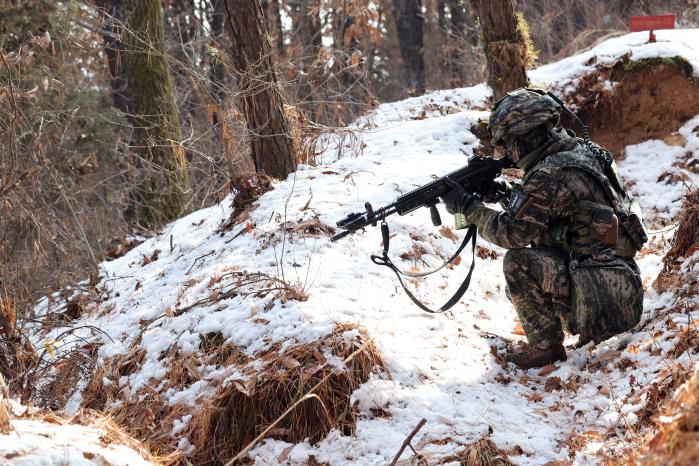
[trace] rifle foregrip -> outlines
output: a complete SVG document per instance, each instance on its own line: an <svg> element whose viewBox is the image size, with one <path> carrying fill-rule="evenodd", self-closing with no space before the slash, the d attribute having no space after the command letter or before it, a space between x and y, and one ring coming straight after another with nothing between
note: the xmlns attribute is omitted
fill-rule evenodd
<svg viewBox="0 0 699 466"><path fill-rule="evenodd" d="M430 208L430 213L432 222L434 226L440 226L442 223L440 215L436 205L432 205Z"/></svg>

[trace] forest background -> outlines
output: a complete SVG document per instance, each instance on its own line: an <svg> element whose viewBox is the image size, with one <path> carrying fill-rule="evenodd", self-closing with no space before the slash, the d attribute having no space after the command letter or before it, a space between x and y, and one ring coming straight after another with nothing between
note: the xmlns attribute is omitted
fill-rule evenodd
<svg viewBox="0 0 699 466"><path fill-rule="evenodd" d="M270 183L266 175L251 176L256 171L283 178L299 163L313 164L322 132L340 132L351 146L355 134L344 127L380 103L423 94L428 90L474 85L486 81L487 71L476 1L438 0L135 0L56 1L42 0L0 0L0 258L0 311L24 317L38 297L95 274L102 259L118 256L176 216L219 202L231 191L247 194L235 197L242 207ZM528 65L548 63L573 54L607 38L627 33L630 15L676 13L679 27L699 27L699 1L665 1L516 0L518 28L528 45ZM261 138L248 122L253 112L262 121L280 120L281 128ZM270 161L259 155L273 152L290 154L287 160ZM268 95L267 103L250 102L249 95ZM251 41L245 34L261 33L262 42ZM254 64L241 72L241 61Z"/></svg>

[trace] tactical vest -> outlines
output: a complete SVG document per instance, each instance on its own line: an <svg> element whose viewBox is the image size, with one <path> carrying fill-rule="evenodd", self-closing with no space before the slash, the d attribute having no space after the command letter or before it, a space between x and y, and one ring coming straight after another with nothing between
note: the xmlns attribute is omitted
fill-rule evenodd
<svg viewBox="0 0 699 466"><path fill-rule="evenodd" d="M608 205L588 200L579 200L576 211L569 216L550 226L549 232L550 240L558 246L562 246L575 258L590 257L599 260L608 260L618 257L632 258L643 246L647 240L647 230L643 222L640 206L636 200L624 191L622 182L610 153L593 142L578 139L578 144L572 150L555 153L546 157L527 173L524 179L524 184L535 173L541 171L552 174L560 170L573 169L581 170L597 181L604 192Z"/></svg>

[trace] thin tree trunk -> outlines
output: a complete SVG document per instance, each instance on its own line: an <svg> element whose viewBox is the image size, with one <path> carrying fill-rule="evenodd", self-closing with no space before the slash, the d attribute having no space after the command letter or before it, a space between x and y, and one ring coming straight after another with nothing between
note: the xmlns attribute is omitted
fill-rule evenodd
<svg viewBox="0 0 699 466"><path fill-rule="evenodd" d="M145 226L153 227L175 219L184 212L189 190L189 186L184 149L180 144L181 136L178 113L173 92L173 81L167 59L164 54L164 33L162 4L160 0L127 0L127 24L130 31L127 42L127 69L129 86L133 96L133 118L135 129L136 152L138 156L140 178L134 190L134 211L138 222Z"/></svg>
<svg viewBox="0 0 699 466"><path fill-rule="evenodd" d="M231 53L238 76L238 85L242 92L243 108L250 134L251 153L256 171L278 178L284 178L295 169L295 164L292 142L283 110L283 100L278 87L272 59L271 49L264 24L264 16L259 0L225 0L227 26L231 41Z"/></svg>
<svg viewBox="0 0 699 466"><path fill-rule="evenodd" d="M293 26L293 41L299 45L301 49L300 53L304 67L304 71L308 72L316 58L319 49L322 45L322 38L320 28L320 20L318 16L318 9L313 7L311 0L295 0L289 2L292 16Z"/></svg>
<svg viewBox="0 0 699 466"><path fill-rule="evenodd" d="M527 86L529 82L525 70L528 60L527 46L519 29L514 8L513 0L473 0L473 7L477 9L484 41L483 46L486 57L489 76L488 83L493 90L494 99L498 100L508 92L518 88Z"/></svg>
<svg viewBox="0 0 699 466"><path fill-rule="evenodd" d="M196 68L197 58L192 42L196 39L197 31L196 23L194 16L196 5L194 0L170 0L168 9L164 11L164 23L172 30L168 38L178 44L168 50L176 60L171 67L179 102L179 109L185 123L191 117L197 118L197 111L201 106L201 102L197 102L197 94L193 90L189 78L190 72L188 68Z"/></svg>
<svg viewBox="0 0 699 466"><path fill-rule="evenodd" d="M128 79L126 69L126 63L124 53L125 47L122 40L123 24L125 17L124 3L123 0L96 0L96 6L104 10L105 16L105 21L101 29L108 66L110 74L112 100L115 107L120 111L126 114L130 113L131 97L128 87Z"/></svg>
<svg viewBox="0 0 699 466"><path fill-rule="evenodd" d="M225 4L225 0L213 0L212 13L210 18L211 36L213 40L213 48L219 52L212 51L209 55L209 77L211 88L211 94L215 102L220 106L224 100L225 94L223 85L224 73L224 66L220 56L223 32L224 32ZM218 122L219 117L216 113L214 116L214 125Z"/></svg>
<svg viewBox="0 0 699 466"><path fill-rule="evenodd" d="M422 13L422 0L393 0L393 13L396 19L396 24L398 32L398 41L400 45L400 53L403 58L403 62L411 95L419 95L425 93L425 62L422 55L423 51L423 46L422 37L424 21Z"/></svg>
<svg viewBox="0 0 699 466"><path fill-rule="evenodd" d="M227 159L226 142L224 138L224 128L223 107L225 100L225 89L224 85L225 71L221 56L224 30L225 7L224 0L213 0L211 14L209 19L212 41L211 48L208 54L209 66L209 91L214 104L211 114L211 123L218 140L218 144L214 144L212 157L214 162L216 176L220 182L226 177L225 160Z"/></svg>
<svg viewBox="0 0 699 466"><path fill-rule="evenodd" d="M272 34L274 41L276 51L278 57L284 57L286 53L284 45L284 34L281 13L281 5L279 0L261 0L261 5L264 13L266 30Z"/></svg>
<svg viewBox="0 0 699 466"><path fill-rule="evenodd" d="M441 32L447 32L446 18L445 5L445 0L438 0L436 5L438 17L438 26Z"/></svg>
<svg viewBox="0 0 699 466"><path fill-rule="evenodd" d="M462 86L464 83L464 55L466 44L466 15L463 6L459 0L449 0L449 7L451 15L451 20L449 26L449 34L451 43L450 52L450 73L449 86L454 87Z"/></svg>
<svg viewBox="0 0 699 466"><path fill-rule="evenodd" d="M424 18L422 12L422 0L393 0L393 11L396 18L399 43L411 95L419 95L424 93L425 89L425 68L423 54L423 34Z"/></svg>

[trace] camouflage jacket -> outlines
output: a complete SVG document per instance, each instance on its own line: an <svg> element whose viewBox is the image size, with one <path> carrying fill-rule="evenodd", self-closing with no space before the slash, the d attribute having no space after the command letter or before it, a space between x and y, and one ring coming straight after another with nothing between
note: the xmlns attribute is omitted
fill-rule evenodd
<svg viewBox="0 0 699 466"><path fill-rule="evenodd" d="M492 243L505 248L547 247L562 251L574 258L582 257L605 261L618 257L632 259L637 250L623 228L619 228L613 207L616 201L610 199L601 182L591 173L602 172L600 164L585 144L560 129L558 139L523 158L517 165L526 170L522 184L515 187L503 211L491 208L478 201L473 202L464 213L467 221L478 226L481 236Z"/></svg>

